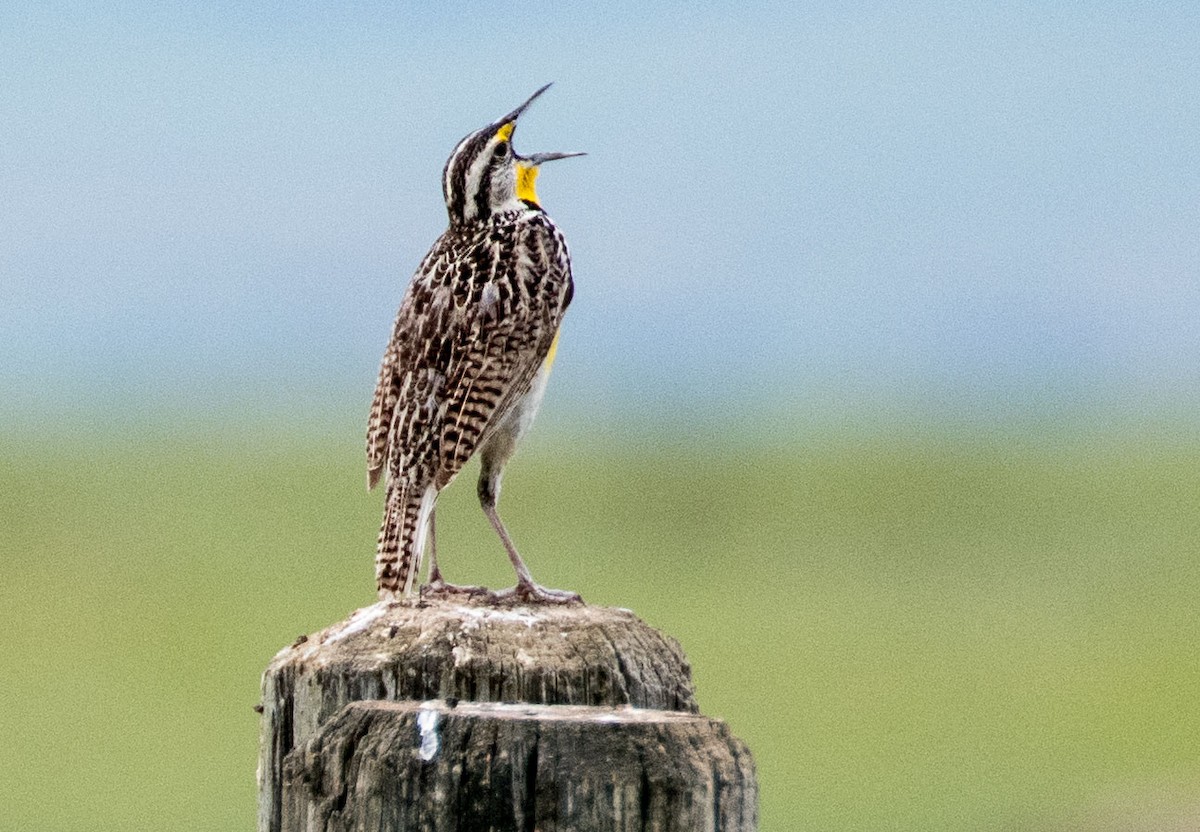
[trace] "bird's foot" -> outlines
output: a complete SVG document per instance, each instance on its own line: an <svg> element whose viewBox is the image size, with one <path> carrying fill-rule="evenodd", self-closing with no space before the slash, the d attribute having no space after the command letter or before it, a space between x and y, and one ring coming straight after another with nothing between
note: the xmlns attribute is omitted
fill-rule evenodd
<svg viewBox="0 0 1200 832"><path fill-rule="evenodd" d="M419 590L421 599L436 599L462 597L470 598L487 597L492 594L490 590L482 586L450 584L439 576L427 584L421 586Z"/></svg>
<svg viewBox="0 0 1200 832"><path fill-rule="evenodd" d="M578 593L564 590L551 589L532 582L520 582L516 585L509 588L491 592L489 598L493 603L559 604L582 604L583 600Z"/></svg>

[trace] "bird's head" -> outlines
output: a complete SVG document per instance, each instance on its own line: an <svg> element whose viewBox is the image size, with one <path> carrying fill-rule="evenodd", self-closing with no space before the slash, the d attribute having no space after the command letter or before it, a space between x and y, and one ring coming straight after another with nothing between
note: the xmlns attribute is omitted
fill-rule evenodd
<svg viewBox="0 0 1200 832"><path fill-rule="evenodd" d="M494 214L523 209L529 206L540 207L535 188L540 165L548 161L582 155L582 153L544 153L522 156L513 151L512 138L518 119L533 101L549 88L549 83L538 90L516 109L485 127L470 134L459 142L447 161L443 174L443 191L451 223L482 222Z"/></svg>

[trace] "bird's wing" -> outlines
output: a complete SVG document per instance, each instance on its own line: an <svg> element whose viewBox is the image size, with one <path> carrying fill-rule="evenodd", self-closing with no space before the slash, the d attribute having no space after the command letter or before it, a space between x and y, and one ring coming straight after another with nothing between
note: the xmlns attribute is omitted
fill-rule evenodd
<svg viewBox="0 0 1200 832"><path fill-rule="evenodd" d="M422 362L421 344L433 337L431 330L439 324L435 314L433 289L426 278L444 266L448 255L440 240L425 258L406 292L395 321L391 338L384 353L368 421L366 448L368 473L368 488L373 488L381 478L396 440L396 428L410 425L414 420L415 411L413 405L423 386L416 376Z"/></svg>

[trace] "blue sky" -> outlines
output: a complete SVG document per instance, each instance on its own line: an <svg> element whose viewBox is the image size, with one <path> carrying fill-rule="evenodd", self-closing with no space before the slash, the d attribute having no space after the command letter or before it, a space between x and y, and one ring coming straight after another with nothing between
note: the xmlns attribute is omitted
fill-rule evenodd
<svg viewBox="0 0 1200 832"><path fill-rule="evenodd" d="M768 406L835 410L888 399L983 415L1098 403L1192 400L1200 373L1200 15L1190 4L841 4L633 5L447 4L426 12L389 4L16 4L0 10L0 369L9 414L96 400L130 407L182 397L192 409L219 411L243 393L269 409L365 408L392 317L412 270L445 223L438 175L453 143L553 80L556 86L525 116L515 139L520 151L585 150L591 155L546 168L538 192L573 244L577 285L551 393L566 408L667 415L683 401L719 417L747 396Z"/></svg>

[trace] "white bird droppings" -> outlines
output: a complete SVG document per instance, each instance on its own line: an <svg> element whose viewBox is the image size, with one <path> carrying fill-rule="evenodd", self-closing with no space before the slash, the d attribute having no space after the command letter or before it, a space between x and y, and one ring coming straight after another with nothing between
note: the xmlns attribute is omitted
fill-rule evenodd
<svg viewBox="0 0 1200 832"><path fill-rule="evenodd" d="M380 602L369 607L363 608L355 611L339 631L331 634L325 639L325 643L333 643L341 640L351 635L365 630L376 620L383 616L388 610L388 603Z"/></svg>
<svg viewBox="0 0 1200 832"><path fill-rule="evenodd" d="M531 628L539 621L538 617L530 613L519 610L508 610L492 608L478 608L462 606L455 610L465 619L472 619L479 621L486 619L494 621L519 622ZM465 632L469 623L464 620L462 628Z"/></svg>
<svg viewBox="0 0 1200 832"><path fill-rule="evenodd" d="M425 761L431 761L436 755L439 749L439 738L436 730L439 718L438 710L424 709L418 713L417 721L420 738L419 756Z"/></svg>

